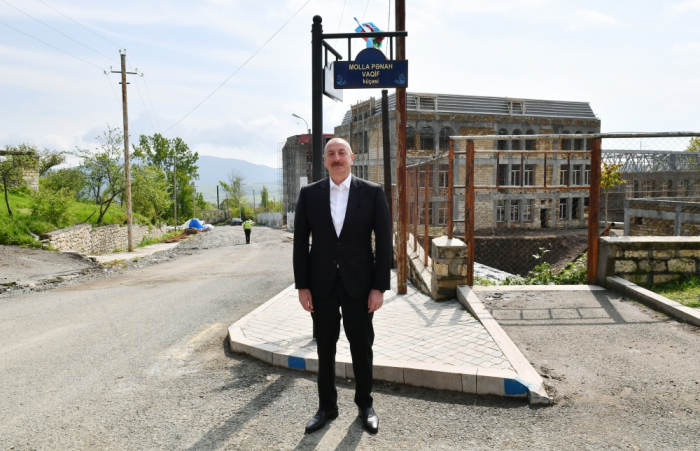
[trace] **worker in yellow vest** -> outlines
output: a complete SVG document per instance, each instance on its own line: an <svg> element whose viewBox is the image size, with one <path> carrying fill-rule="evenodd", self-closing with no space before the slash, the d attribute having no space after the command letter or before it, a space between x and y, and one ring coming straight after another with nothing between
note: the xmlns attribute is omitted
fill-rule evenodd
<svg viewBox="0 0 700 451"><path fill-rule="evenodd" d="M243 222L243 226L246 238L246 244L250 244L250 238L252 225L254 224L252 220L248 218Z"/></svg>

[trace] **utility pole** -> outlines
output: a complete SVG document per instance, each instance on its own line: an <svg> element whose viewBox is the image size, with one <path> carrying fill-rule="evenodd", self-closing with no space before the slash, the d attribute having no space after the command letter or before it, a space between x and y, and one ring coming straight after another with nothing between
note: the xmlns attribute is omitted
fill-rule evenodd
<svg viewBox="0 0 700 451"><path fill-rule="evenodd" d="M323 84L323 77L324 73L322 44L323 36L322 18L317 15L313 17L312 34L312 56L311 60L312 66L312 135L317 137L310 146L312 150L312 178L314 182L322 180L323 158Z"/></svg>
<svg viewBox="0 0 700 451"><path fill-rule="evenodd" d="M255 191L253 188L253 201L254 205L253 206L254 219L257 223L256 210Z"/></svg>
<svg viewBox="0 0 700 451"><path fill-rule="evenodd" d="M217 210L220 210L219 193L219 185L217 185Z"/></svg>
<svg viewBox="0 0 700 451"><path fill-rule="evenodd" d="M173 198L174 220L174 225L176 232L178 227L177 218L177 163L176 156L173 152Z"/></svg>
<svg viewBox="0 0 700 451"><path fill-rule="evenodd" d="M407 121L406 112L406 88L396 88L396 120L397 140L396 159L398 203L397 234L397 294L407 294L408 263L407 259L408 219L407 191L406 126ZM405 0L395 0L395 31L405 31ZM406 60L405 37L398 37L397 42L397 60Z"/></svg>
<svg viewBox="0 0 700 451"><path fill-rule="evenodd" d="M126 49L123 54L120 49L121 65L121 71L111 71L111 73L120 73L121 75L123 110L124 153L125 165L125 186L126 198L127 220L128 251L133 253L132 224L133 220L132 216L131 195L130 167L129 148L128 112L127 93L127 87L126 74L132 74L136 76L137 72L126 72L126 65L125 56Z"/></svg>

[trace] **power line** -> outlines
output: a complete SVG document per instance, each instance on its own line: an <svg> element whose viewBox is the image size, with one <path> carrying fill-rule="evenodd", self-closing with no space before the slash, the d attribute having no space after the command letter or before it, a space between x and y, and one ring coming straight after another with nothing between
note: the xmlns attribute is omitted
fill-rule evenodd
<svg viewBox="0 0 700 451"><path fill-rule="evenodd" d="M36 0L38 1L59 14L70 20L81 27L88 31L104 40L117 47L122 48L122 47L113 42L97 33L84 26L68 16L49 5L43 1L41 0Z"/></svg>
<svg viewBox="0 0 700 451"><path fill-rule="evenodd" d="M134 83L141 101L150 123L154 131L154 133L158 131L157 130L153 123L151 119L150 114L141 94L136 80L135 78L135 83ZM131 66L129 63L129 59L127 58L126 57L126 62ZM136 74L142 77L143 77L143 74ZM137 70L134 71L137 72Z"/></svg>
<svg viewBox="0 0 700 451"><path fill-rule="evenodd" d="M45 45L61 52L67 55L72 57L101 70L105 70L103 68L87 61L81 58L67 52L56 47L41 40L22 31L5 23L0 20L0 24L4 25L35 40Z"/></svg>
<svg viewBox="0 0 700 451"><path fill-rule="evenodd" d="M112 85L107 73L104 74L107 76L107 80L114 95L116 100L119 102L119 99L117 95L115 90L114 89L113 85Z"/></svg>
<svg viewBox="0 0 700 451"><path fill-rule="evenodd" d="M149 89L148 89L145 77L142 76L142 80L146 89L147 95L149 99L153 113L157 123L159 132L161 132L161 127L157 118L157 117L151 98Z"/></svg>
<svg viewBox="0 0 700 451"><path fill-rule="evenodd" d="M9 3L5 0L0 0L4 3L29 17L38 22L42 24L56 32L71 40L88 49L109 59L112 61L117 62L117 61L110 57L82 43L62 32L42 21L21 10L13 5Z"/></svg>
<svg viewBox="0 0 700 451"><path fill-rule="evenodd" d="M296 16L311 0L307 0L269 39L257 50L232 74L211 93L203 100L184 116L165 131L166 133L186 118L207 100L212 96L222 87L251 60Z"/></svg>

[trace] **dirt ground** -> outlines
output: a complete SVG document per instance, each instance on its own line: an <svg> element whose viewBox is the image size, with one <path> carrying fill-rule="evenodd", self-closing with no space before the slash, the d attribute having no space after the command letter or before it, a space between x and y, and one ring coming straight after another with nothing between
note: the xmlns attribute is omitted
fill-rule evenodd
<svg viewBox="0 0 700 451"><path fill-rule="evenodd" d="M31 283L38 284L40 280L57 276L80 273L98 267L94 263L74 253L59 252L25 248L13 246L0 245L0 284L9 285L13 283L20 285Z"/></svg>

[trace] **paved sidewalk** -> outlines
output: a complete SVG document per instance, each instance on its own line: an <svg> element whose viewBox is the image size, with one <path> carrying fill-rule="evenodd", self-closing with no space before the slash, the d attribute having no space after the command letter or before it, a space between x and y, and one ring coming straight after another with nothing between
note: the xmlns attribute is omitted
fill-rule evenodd
<svg viewBox="0 0 700 451"><path fill-rule="evenodd" d="M386 292L384 305L374 316L375 339L374 352L374 378L413 385L475 393L526 397L533 390L540 394L532 402L547 403L546 393L542 390L541 380L525 380L504 353L501 347L515 347L505 334L496 341L485 327L456 300L435 302L409 284L407 296L396 295L396 272L392 276L392 290ZM315 343L312 339L312 321L310 315L300 307L295 288L292 285L229 328L231 350L243 352L276 365L315 372L318 366ZM336 375L351 378L353 373L348 343L343 331L338 342Z"/></svg>

